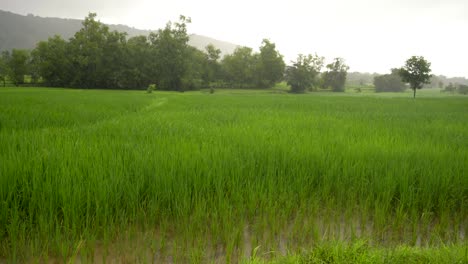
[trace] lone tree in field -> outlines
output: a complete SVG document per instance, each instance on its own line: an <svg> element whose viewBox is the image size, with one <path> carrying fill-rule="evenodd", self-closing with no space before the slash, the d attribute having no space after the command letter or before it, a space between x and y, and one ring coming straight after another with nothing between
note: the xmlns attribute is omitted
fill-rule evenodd
<svg viewBox="0 0 468 264"><path fill-rule="evenodd" d="M416 95L416 89L421 89L424 84L430 83L430 79L432 75L430 74L431 70L430 67L431 63L427 61L421 56L413 56L407 60L405 66L398 71L403 81L410 84L411 89L413 89L414 95L414 99Z"/></svg>

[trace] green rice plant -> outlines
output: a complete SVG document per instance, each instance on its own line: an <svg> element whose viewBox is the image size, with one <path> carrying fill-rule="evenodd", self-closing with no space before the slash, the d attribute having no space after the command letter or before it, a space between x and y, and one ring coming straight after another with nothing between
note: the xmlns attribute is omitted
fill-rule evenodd
<svg viewBox="0 0 468 264"><path fill-rule="evenodd" d="M453 248L456 256L460 245L466 244L468 188L468 146L467 135L468 105L465 97L423 93L417 101L399 95L339 94L315 93L300 95L271 93L267 91L240 91L218 90L213 97L199 92L176 93L156 92L158 96L146 96L134 91L116 91L21 88L1 88L0 94L0 259L16 262L31 259L55 259L65 262L75 259L94 259L140 261L155 259L203 262L214 260L237 262L251 255L254 247L261 260L272 260L288 252L301 259L301 250L322 246L324 257L339 249L326 246L365 240L369 247L362 251L383 254L400 244L417 251L418 247Z"/></svg>

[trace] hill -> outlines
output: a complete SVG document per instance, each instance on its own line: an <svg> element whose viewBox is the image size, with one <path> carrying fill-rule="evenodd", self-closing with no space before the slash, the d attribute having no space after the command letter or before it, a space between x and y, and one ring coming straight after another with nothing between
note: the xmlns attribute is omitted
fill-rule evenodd
<svg viewBox="0 0 468 264"><path fill-rule="evenodd" d="M0 51L15 49L33 49L38 42L49 38L55 35L59 35L66 39L71 38L81 27L82 20L76 19L53 18L30 15L25 16L6 11L0 10ZM231 43L214 39L202 35L190 34L189 46L190 45L203 51L207 44L212 44L221 50L222 54L228 54L233 52L238 45ZM108 25L111 30L115 30L127 33L129 37L141 35L148 35L151 31L138 29L124 25Z"/></svg>

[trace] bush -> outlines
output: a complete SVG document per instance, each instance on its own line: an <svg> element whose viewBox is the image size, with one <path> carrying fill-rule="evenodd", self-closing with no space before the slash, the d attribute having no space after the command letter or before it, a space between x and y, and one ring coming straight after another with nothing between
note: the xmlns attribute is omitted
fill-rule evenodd
<svg viewBox="0 0 468 264"><path fill-rule="evenodd" d="M458 90L457 88L458 93L462 94L466 94L464 95L468 94L468 85L459 85Z"/></svg>
<svg viewBox="0 0 468 264"><path fill-rule="evenodd" d="M151 93L156 90L156 84L150 84L147 89L147 93Z"/></svg>
<svg viewBox="0 0 468 264"><path fill-rule="evenodd" d="M377 76L374 77L374 81L375 91L378 92L403 92L406 88L406 86L402 81L399 75L392 73L393 74L388 74Z"/></svg>

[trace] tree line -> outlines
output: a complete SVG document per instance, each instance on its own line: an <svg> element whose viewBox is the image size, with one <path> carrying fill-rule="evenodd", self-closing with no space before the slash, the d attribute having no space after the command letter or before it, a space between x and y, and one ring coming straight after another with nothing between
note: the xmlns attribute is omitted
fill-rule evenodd
<svg viewBox="0 0 468 264"><path fill-rule="evenodd" d="M277 82L286 81L292 92L299 93L320 89L326 89L337 92L344 91L349 68L342 58L336 58L325 66L325 58L317 55L298 55L297 59L287 66L274 43L267 39L263 39L258 53L247 47L239 47L232 54L228 54L221 58L221 51L212 45L206 46L204 52L188 45L187 25L191 23L191 19L182 15L176 23L168 22L164 28L145 36L136 36L127 39L126 33L110 30L108 26L96 20L96 13L90 13L82 23L82 28L67 41L57 35L39 43L33 51L14 49L10 52L2 52L0 59L0 79L4 86L7 79L15 85L22 85L25 81L25 76L29 76L30 83L53 87L120 89L147 89L150 85L160 90L182 91L216 87L223 88L273 88ZM434 81L434 76L430 75L430 63L423 58L412 56L403 68L392 69L390 74L372 76L375 92L401 92L408 88L407 83L415 92ZM466 92L466 86L450 85L445 90Z"/></svg>
<svg viewBox="0 0 468 264"><path fill-rule="evenodd" d="M311 55L301 55L288 67L284 61L275 44L267 39L263 39L258 53L247 47L239 47L232 54L228 54L221 58L221 51L212 45L208 45L203 52L188 45L187 25L192 21L182 15L176 23L168 22L164 28L145 36L127 38L126 33L110 31L108 26L96 20L96 13L90 13L82 23L82 28L68 41L57 35L39 43L32 51L14 49L10 52L3 52L0 57L0 80L5 84L7 77L15 86L25 83L25 76L30 76L30 82L52 87L129 89L145 89L153 83L159 90L173 90L177 91L192 90L207 87L238 88L272 88L277 82L285 81L290 85L293 92L302 92L319 88L328 88L334 91L343 91L348 67L341 58L337 58L330 64L326 65L326 71L321 72L325 58Z"/></svg>

